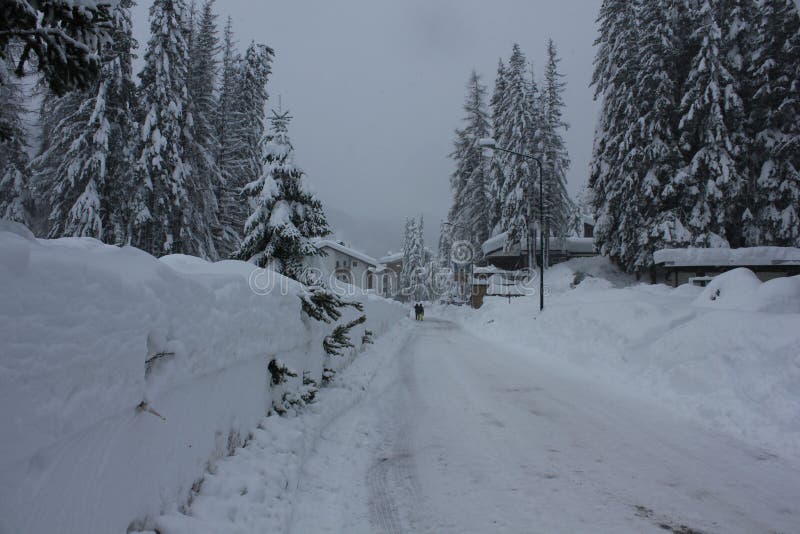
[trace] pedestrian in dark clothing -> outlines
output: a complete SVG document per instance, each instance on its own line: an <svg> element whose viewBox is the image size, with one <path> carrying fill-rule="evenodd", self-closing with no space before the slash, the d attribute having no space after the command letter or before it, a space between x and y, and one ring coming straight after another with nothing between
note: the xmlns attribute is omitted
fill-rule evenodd
<svg viewBox="0 0 800 534"><path fill-rule="evenodd" d="M424 307L422 303L419 304L420 312L420 319L418 320L422 321L424 318Z"/></svg>
<svg viewBox="0 0 800 534"><path fill-rule="evenodd" d="M417 303L416 302L414 306L415 314L415 320L420 321L421 319L421 304Z"/></svg>

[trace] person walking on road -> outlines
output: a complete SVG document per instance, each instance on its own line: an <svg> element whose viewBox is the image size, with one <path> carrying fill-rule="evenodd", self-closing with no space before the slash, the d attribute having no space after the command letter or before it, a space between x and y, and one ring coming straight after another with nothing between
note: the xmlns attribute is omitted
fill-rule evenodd
<svg viewBox="0 0 800 534"><path fill-rule="evenodd" d="M414 307L415 315L415 320L419 321L420 319L421 321L421 306L419 303L415 303Z"/></svg>
<svg viewBox="0 0 800 534"><path fill-rule="evenodd" d="M424 307L422 303L419 303L419 319L421 322L424 318Z"/></svg>

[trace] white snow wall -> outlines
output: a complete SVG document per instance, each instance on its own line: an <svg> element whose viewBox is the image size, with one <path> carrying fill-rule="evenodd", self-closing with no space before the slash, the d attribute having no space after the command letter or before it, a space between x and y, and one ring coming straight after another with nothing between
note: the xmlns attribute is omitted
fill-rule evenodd
<svg viewBox="0 0 800 534"><path fill-rule="evenodd" d="M186 255L157 259L137 249L108 246L91 239L36 240L24 227L0 220L0 522L0 534L23 532L124 532L133 521L155 516L186 501L193 485L211 464L264 418L270 404L267 364L274 357L318 380L325 360L321 340L333 327L302 317L297 284L274 273L251 279L253 265L229 260L212 264ZM370 295L353 295L365 305L368 323L353 330L353 338L358 346L364 327L378 335L406 314L402 305ZM145 379L145 360L157 353L168 354ZM165 418L135 408L143 402Z"/></svg>

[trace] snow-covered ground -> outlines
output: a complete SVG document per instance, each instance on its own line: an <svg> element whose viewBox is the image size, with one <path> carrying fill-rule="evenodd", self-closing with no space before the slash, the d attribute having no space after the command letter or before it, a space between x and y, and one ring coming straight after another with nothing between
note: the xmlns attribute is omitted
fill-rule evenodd
<svg viewBox="0 0 800 534"><path fill-rule="evenodd" d="M637 284L634 280L616 272L603 257L571 261L548 270L545 275L547 297L544 314L538 314L538 296L511 300L490 297L479 311L451 308L444 313L481 337L499 344L524 349L538 360L586 376L615 389L624 389L639 397L651 399L679 413L786 457L800 458L800 277L778 278L762 284L748 269L738 269L719 276L706 288L685 285L674 289L664 285ZM577 272L590 275L573 288Z"/></svg>
<svg viewBox="0 0 800 534"><path fill-rule="evenodd" d="M800 459L794 453L797 363L793 333L782 320L797 320L791 297L796 280L783 281L781 295L740 271L721 278L706 289L636 286L598 259L561 266L548 273L552 291L545 314L537 316L535 302L497 300L478 312L462 309L430 310L448 318L407 324L354 361L316 403L295 417L270 418L248 446L218 463L186 510L170 512L155 522L163 533L282 532L298 533L637 532L717 533L792 532L800 531ZM570 290L577 269L615 280L589 278ZM735 311L744 303L761 311ZM737 349L747 335L758 337ZM773 314L777 326L763 326ZM703 352L704 362L689 362Z"/></svg>
<svg viewBox="0 0 800 534"><path fill-rule="evenodd" d="M273 402L266 364L277 357L299 374L284 387L298 389L303 374L319 383L324 363L336 369L345 359L326 361L321 340L333 327L302 317L298 283L239 261L208 262L184 255L157 259L135 248L109 246L92 239L37 240L21 225L0 220L0 491L0 532L121 532L186 502L193 486L214 462L236 448L263 419ZM357 344L366 328L378 336L407 314L404 306L364 293L353 296L364 303L367 323L352 332ZM148 373L145 361L155 357ZM356 313L350 309L344 318L352 319Z"/></svg>
<svg viewBox="0 0 800 534"><path fill-rule="evenodd" d="M157 259L134 249L110 247L89 239L37 240L17 226L0 226L0 423L0 532L148 532L179 533L322 532L683 532L800 532L800 278L785 278L762 284L743 269L719 277L706 288L637 285L601 259L573 261L547 271L547 309L539 314L537 297L488 299L483 309L431 308L423 324L400 319L407 309L364 294L370 329L384 336L339 360L336 380L297 414L263 417L271 402L265 363L274 356L317 380L322 370L321 339L330 327L301 320L297 286L282 278L256 280L257 289L272 281L281 289L265 295L253 290L252 266L238 262L207 263L184 255ZM171 355L145 373L145 359L160 352ZM135 409L143 401L160 415Z"/></svg>
<svg viewBox="0 0 800 534"><path fill-rule="evenodd" d="M428 319L399 331L359 358L337 378L337 386L321 393L319 403L297 417L268 419L248 446L218 463L215 472L207 477L189 509L159 517L155 524L166 534L277 532L300 533L466 533L641 532L712 533L797 532L800 525L800 464L708 428L648 398L639 398L521 350L483 340L450 321Z"/></svg>

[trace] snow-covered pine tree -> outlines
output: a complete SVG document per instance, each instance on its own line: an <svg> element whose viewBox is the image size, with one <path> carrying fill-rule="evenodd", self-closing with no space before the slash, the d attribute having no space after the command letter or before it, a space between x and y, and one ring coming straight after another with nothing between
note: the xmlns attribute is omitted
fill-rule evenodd
<svg viewBox="0 0 800 534"><path fill-rule="evenodd" d="M529 93L530 87L526 75L527 61L518 44L514 44L506 73L506 85L503 104L503 114L495 128L496 141L502 148L525 155L532 148L530 135L534 128L534 111L530 106ZM530 219L533 200L532 186L534 174L532 161L519 155L499 151L494 157L500 160L505 175L504 181L499 188L502 211L500 227L510 235L506 243L510 246L526 235L528 222Z"/></svg>
<svg viewBox="0 0 800 534"><path fill-rule="evenodd" d="M675 171L683 166L679 144L676 113L681 81L687 73L679 67L685 63L682 42L684 37L681 32L686 31L681 22L679 5L669 0L642 0L638 22L641 29L639 44L639 67L636 73L634 91L639 119L634 129L640 147L635 160L637 187L627 193L635 196L635 203L627 203L638 211L639 219L634 226L625 228L625 236L632 236L630 252L625 258L624 265L628 271L639 272L653 268L653 251L663 248L686 247L690 242L690 235L683 225L682 204L673 180L682 176Z"/></svg>
<svg viewBox="0 0 800 534"><path fill-rule="evenodd" d="M456 162L456 169L451 176L451 189L453 196L453 203L447 220L451 223L450 236L452 240L469 240L472 244L473 250L480 251L480 246L489 236L492 224L489 197L489 170L487 161L483 156L479 141L490 135L490 123L489 114L486 108L486 88L480 81L480 76L473 70L467 85L468 92L463 108L465 113L463 129L456 130L455 150L449 155Z"/></svg>
<svg viewBox="0 0 800 534"><path fill-rule="evenodd" d="M415 300L424 300L429 298L429 288L428 267L430 258L424 243L424 217L420 214L419 221L416 226L416 232L412 247L411 263L417 266L413 272L415 295Z"/></svg>
<svg viewBox="0 0 800 534"><path fill-rule="evenodd" d="M570 165L570 160L562 134L569 127L563 118L564 101L563 96L566 86L562 79L564 75L559 72L558 66L560 62L554 42L550 39L547 46L547 61L545 69L544 85L541 96L541 155L545 177L545 201L546 223L552 236L565 237L569 232L569 220L574 207L566 188L566 175Z"/></svg>
<svg viewBox="0 0 800 534"><path fill-rule="evenodd" d="M214 0L207 0L202 7L198 17L195 13L195 3L192 3L190 20L187 29L187 39L189 62L187 87L188 91L192 124L191 137L187 139L186 158L191 167L190 203L195 207L193 227L202 227L210 232L213 246L205 246L211 259L217 259L219 252L216 245L222 240L223 231L219 221L218 197L223 187L223 179L217 161L219 146L215 130L216 99L214 93L218 67L217 56L219 49L219 41L217 35L216 16L213 10Z"/></svg>
<svg viewBox="0 0 800 534"><path fill-rule="evenodd" d="M291 118L287 112L279 113L274 111L271 118L272 128L265 142L261 174L255 180L247 185L244 190L255 209L245 223L245 237L237 254L238 258L252 262L261 267L269 268L301 282L307 282L305 257L320 254L313 242L314 238L322 237L330 233L321 205L306 182L303 171L296 166L294 159L294 150L288 135L288 124Z"/></svg>
<svg viewBox="0 0 800 534"><path fill-rule="evenodd" d="M30 65L42 74L51 91L59 95L73 89L85 89L95 80L100 68L100 50L109 39L113 29L112 2L79 2L75 0L4 0L0 20L0 69L4 73L0 78L0 83L6 83L5 73L13 68L17 76L23 76ZM0 139L6 138L7 134L0 123Z"/></svg>
<svg viewBox="0 0 800 534"><path fill-rule="evenodd" d="M602 252L628 271L634 271L633 258L637 251L637 232L641 227L636 194L639 183L637 171L638 149L635 125L640 117L636 104L636 76L640 69L637 3L627 0L604 0L599 15L600 32L595 44L597 49L592 80L596 98L602 98L600 118L596 128L589 182L596 217L595 240Z"/></svg>
<svg viewBox="0 0 800 534"><path fill-rule="evenodd" d="M753 139L752 147L757 159L751 173L748 191L752 201L744 216L749 230L744 237L747 245L800 246L800 8L790 0L764 0L761 4L751 59L749 75L753 91L748 120Z"/></svg>
<svg viewBox="0 0 800 534"><path fill-rule="evenodd" d="M150 9L151 35L145 56L145 66L140 76L141 80L140 97L143 119L137 167L137 190L134 197L131 239L132 244L157 256L173 253L194 253L207 256L208 250L196 250L196 240L199 236L193 235L192 223L194 216L190 193L191 181L191 168L186 158L187 139L193 135L192 129L189 97L187 87L189 62L184 23L186 12L185 0L155 0Z"/></svg>
<svg viewBox="0 0 800 534"><path fill-rule="evenodd" d="M415 289L414 287L416 270L418 266L415 243L417 238L416 221L414 218L406 218L403 239L403 252L402 267L399 279L399 283L400 295L406 298L414 298Z"/></svg>
<svg viewBox="0 0 800 534"><path fill-rule="evenodd" d="M440 266L446 268L451 266L451 259L450 257L453 240L452 233L452 227L449 220L443 222L440 227L440 235L438 245L438 255L440 262Z"/></svg>
<svg viewBox="0 0 800 534"><path fill-rule="evenodd" d="M734 223L740 225L740 220L732 219L732 200L737 198L743 180L737 167L737 160L741 147L736 144L737 124L744 119L743 103L737 92L737 84L730 71L720 22L724 5L720 0L700 0L699 8L693 14L695 18L693 35L698 47L685 83L680 108L681 145L688 163L684 170L687 182L683 190L683 203L691 207L687 219L687 227L692 234L694 244L698 246L727 246L728 228Z"/></svg>
<svg viewBox="0 0 800 534"><path fill-rule="evenodd" d="M499 224L502 217L502 200L500 190L506 179L506 170L504 166L504 159L495 154L489 161L489 187L490 237L500 232ZM493 135L497 136L498 132L506 130L502 122L506 116L505 110L507 83L507 70L501 58L498 64L493 93L490 100L491 120Z"/></svg>
<svg viewBox="0 0 800 534"><path fill-rule="evenodd" d="M121 0L113 12L114 28L111 41L103 47L101 73L91 87L83 91L73 91L61 97L49 94L43 108L53 122L45 131L48 138L44 151L34 160L35 180L48 212L47 237L93 237L111 243L123 243L126 238L126 206L132 191L132 140L138 127L134 118L135 90L131 69L131 56L134 45L130 23L131 0Z"/></svg>
<svg viewBox="0 0 800 534"><path fill-rule="evenodd" d="M237 52L233 34L232 19L228 17L224 33L224 39L220 83L214 124L218 146L216 161L222 176L222 187L218 194L219 199L221 234L217 244L219 255L224 258L231 257L237 250L241 242L244 225L248 212L247 202L241 188L247 184L241 178L241 162L237 157L240 151L238 135L241 130L240 124L242 117L237 111L238 91L240 80L242 62L241 55Z"/></svg>
<svg viewBox="0 0 800 534"><path fill-rule="evenodd" d="M233 120L225 126L222 148L223 161L222 166L225 183L222 207L226 241L233 244L245 230L245 225L250 209L245 199L244 188L258 179L262 171L262 142L265 132L264 120L267 97L266 85L270 74L273 51L267 46L251 42L247 49L244 57L230 76L234 78L229 82L224 76L222 84L235 83L231 114ZM226 96L221 94L221 104L226 104Z"/></svg>
<svg viewBox="0 0 800 534"><path fill-rule="evenodd" d="M25 142L26 132L23 123L24 106L22 93L14 80L10 78L4 63L0 60L0 127L4 132L0 140L0 219L7 219L22 223L30 227L32 222L29 188L28 161Z"/></svg>

